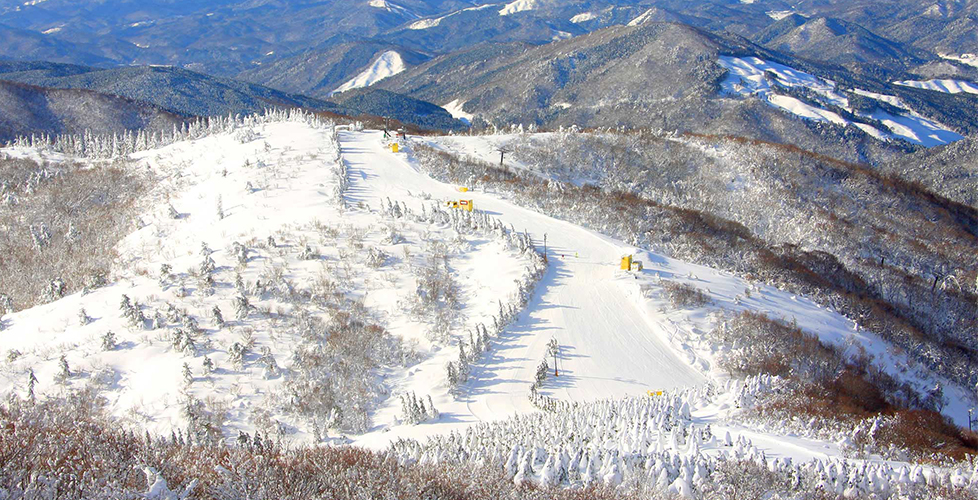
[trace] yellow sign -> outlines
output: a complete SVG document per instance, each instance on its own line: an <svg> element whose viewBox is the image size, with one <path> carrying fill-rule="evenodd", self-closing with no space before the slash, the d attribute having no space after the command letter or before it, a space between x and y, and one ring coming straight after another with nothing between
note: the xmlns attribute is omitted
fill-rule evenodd
<svg viewBox="0 0 978 500"><path fill-rule="evenodd" d="M648 392L647 390L647 395L651 397L660 396L664 395L663 394L663 391L657 391L649 390Z"/></svg>
<svg viewBox="0 0 978 500"><path fill-rule="evenodd" d="M620 269L623 270L629 271L631 270L633 255L626 255L621 257L621 262Z"/></svg>
<svg viewBox="0 0 978 500"><path fill-rule="evenodd" d="M451 208L455 208L469 211L473 211L474 205L473 200L460 200L456 201L454 200L446 201L446 207Z"/></svg>
<svg viewBox="0 0 978 500"><path fill-rule="evenodd" d="M459 188L458 186L458 191L463 192L468 192L469 190L469 188L460 186Z"/></svg>
<svg viewBox="0 0 978 500"><path fill-rule="evenodd" d="M398 153L399 151L399 144L395 142L395 143L392 144L391 147L393 153Z"/></svg>

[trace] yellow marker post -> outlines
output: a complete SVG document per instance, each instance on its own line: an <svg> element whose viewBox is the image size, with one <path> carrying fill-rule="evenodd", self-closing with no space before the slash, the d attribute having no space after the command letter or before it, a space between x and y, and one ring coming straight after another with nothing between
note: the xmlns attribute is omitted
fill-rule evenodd
<svg viewBox="0 0 978 500"><path fill-rule="evenodd" d="M398 153L399 151L399 144L395 142L396 143L392 143L391 148L393 153Z"/></svg>
<svg viewBox="0 0 978 500"><path fill-rule="evenodd" d="M633 255L626 255L621 257L621 262L620 269L623 270L629 271L631 270Z"/></svg>

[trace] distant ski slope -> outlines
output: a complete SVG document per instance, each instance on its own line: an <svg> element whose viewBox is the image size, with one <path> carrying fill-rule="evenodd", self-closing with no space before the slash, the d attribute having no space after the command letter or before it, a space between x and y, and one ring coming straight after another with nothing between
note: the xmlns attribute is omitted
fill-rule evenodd
<svg viewBox="0 0 978 500"><path fill-rule="evenodd" d="M402 58L398 52L394 51L387 51L375 60L369 67L359 74L336 89L332 93L340 93L352 89L368 87L386 78L397 74L405 70L405 65Z"/></svg>

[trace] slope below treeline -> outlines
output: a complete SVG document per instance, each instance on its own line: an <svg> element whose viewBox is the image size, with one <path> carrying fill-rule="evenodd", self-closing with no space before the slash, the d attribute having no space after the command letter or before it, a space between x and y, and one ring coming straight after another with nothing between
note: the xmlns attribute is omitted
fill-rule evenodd
<svg viewBox="0 0 978 500"><path fill-rule="evenodd" d="M0 81L0 143L34 134L80 134L87 131L97 134L110 134L143 129L169 129L185 120L186 116L168 111L146 103L86 90L54 89L16 83Z"/></svg>

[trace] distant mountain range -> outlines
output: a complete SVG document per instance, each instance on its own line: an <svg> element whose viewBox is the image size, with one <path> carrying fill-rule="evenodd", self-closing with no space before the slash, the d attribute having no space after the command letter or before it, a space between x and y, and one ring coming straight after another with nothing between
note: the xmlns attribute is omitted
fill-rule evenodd
<svg viewBox="0 0 978 500"><path fill-rule="evenodd" d="M459 129L463 124L433 104L451 107L453 114L476 123L601 126L647 126L682 131L739 135L780 142L791 142L853 160L878 162L910 147L939 144L978 131L978 97L937 92L928 81L953 79L952 88L965 88L978 79L978 37L978 0L920 2L910 1L761 0L750 2L723 0L518 0L490 3L480 0L220 0L215 2L103 0L97 3L50 0L27 2L0 0L0 53L17 60L52 61L47 67L3 63L0 78L46 88L84 89L146 103L177 116L249 112L269 106L296 106L351 115L385 115L428 128ZM799 85L787 86L774 80L751 83L747 92L731 92L722 85L729 71L718 62L723 56L754 57L801 71L837 85L842 99L833 101Z"/></svg>
<svg viewBox="0 0 978 500"><path fill-rule="evenodd" d="M748 2L721 0L525 0L490 2L479 0L221 0L210 2L179 0L137 2L114 0L96 2L0 0L0 53L14 58L94 65L172 65L219 76L247 80L285 90L323 97L317 88L337 85L363 69L381 52L397 47L411 65L429 57L467 49L485 43L523 42L537 45L613 26L646 21L674 21L716 32L723 31L742 36L768 47L805 57L840 63L879 63L894 56L903 64L884 63L885 68L913 70L916 65L939 54L958 55L978 52L978 4L975 0L918 2L914 0L857 0L846 2L827 0L767 0Z"/></svg>
<svg viewBox="0 0 978 500"><path fill-rule="evenodd" d="M441 56L377 83L376 86L443 105L453 103L460 112L496 124L518 123L548 126L651 127L666 130L740 136L791 144L854 161L880 162L915 144L931 146L978 131L978 98L964 94L954 95L900 86L873 74L855 74L838 65L814 62L767 49L736 35L716 33L679 23L645 21L633 26L616 26L558 42L537 46L519 43L482 46ZM809 83L792 83L758 68L754 77L758 86L731 93L729 89L740 85L720 62L724 56L757 61L754 66L782 65L789 74L808 74ZM930 138L941 128L950 132L944 139ZM901 129L906 126L922 128L912 134ZM883 136L904 141L879 142Z"/></svg>
<svg viewBox="0 0 978 500"><path fill-rule="evenodd" d="M284 92L262 86L229 79L210 76L179 68L167 67L132 66L105 69L49 62L0 61L0 79L5 92L0 93L0 109L7 111L0 119L0 140L8 140L18 135L34 132L56 133L79 132L88 129L97 132L110 132L172 124L192 117L252 113L275 107L298 107L356 117L364 114L386 116L424 128L455 131L465 125L437 106L387 91L371 89L346 97L343 104ZM83 116L90 110L92 116Z"/></svg>
<svg viewBox="0 0 978 500"><path fill-rule="evenodd" d="M268 107L301 107L316 110L341 112L340 107L331 102L283 92L266 87L223 78L210 76L179 68L169 67L131 66L111 68L106 69L55 63L42 63L0 62L0 79L44 87L67 89L83 89L149 103L175 113L191 116L207 116L258 112Z"/></svg>

